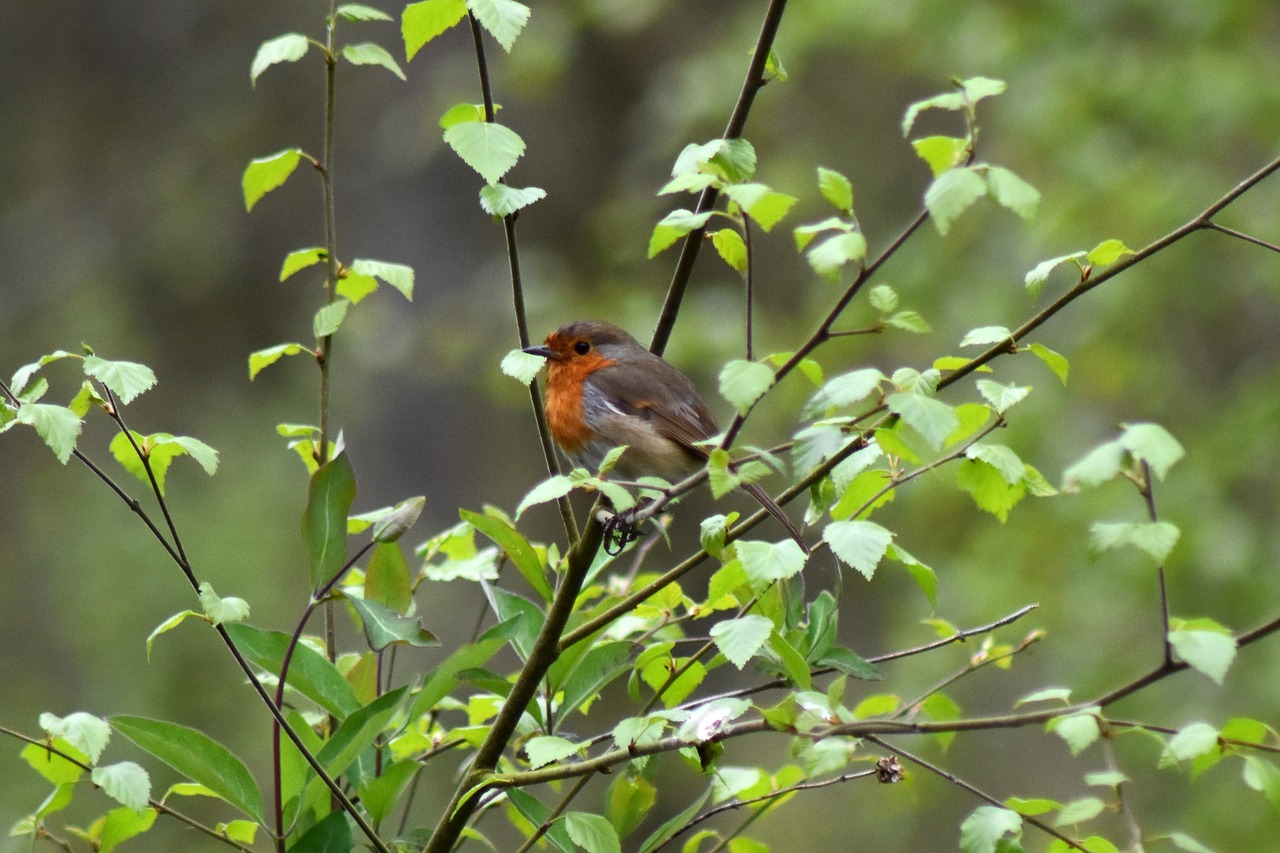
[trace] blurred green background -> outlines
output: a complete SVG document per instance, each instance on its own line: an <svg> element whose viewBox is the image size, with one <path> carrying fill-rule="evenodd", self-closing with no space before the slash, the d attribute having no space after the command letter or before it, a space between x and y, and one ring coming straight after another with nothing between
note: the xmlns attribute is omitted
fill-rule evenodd
<svg viewBox="0 0 1280 853"><path fill-rule="evenodd" d="M247 69L259 43L287 30L320 36L326 3L61 1L0 6L0 375L52 350L90 343L101 355L151 364L161 384L126 410L134 429L195 435L222 451L213 480L184 460L172 467L168 494L198 574L222 593L248 598L256 625L285 629L305 605L306 569L298 531L306 475L273 426L315 419L316 369L288 359L248 382L248 352L307 335L319 288L314 274L276 282L285 252L322 242L319 180L305 169L246 215L238 181L248 159L296 145L319 154L323 72L319 54L270 70L251 89ZM925 367L976 325L1016 325L1034 310L1021 278L1036 262L1118 237L1135 249L1183 223L1275 154L1280 134L1280 7L1266 0L957 3L944 0L792 0L776 46L791 79L762 91L745 133L760 154L759 179L802 199L785 225L758 242L759 351L787 350L805 338L837 293L796 258L787 226L826 216L812 179L817 164L849 174L873 255L916 213L929 176L899 131L906 104L944 90L951 75L1004 78L1010 91L981 105L981 158L1010 168L1042 190L1041 214L1030 227L990 203L979 204L943 240L928 226L879 275L934 325L933 335L843 338L819 352L829 376L859 365ZM456 27L407 64L407 84L378 69L339 67L336 175L340 253L412 264L418 280L412 305L387 288L354 309L336 344L334 410L360 479L359 510L424 493L429 504L414 541L456 521L456 507L513 506L543 472L524 390L498 372L499 358L516 344L501 231L477 207L478 179L442 143L436 120L451 103L480 100L468 33ZM1034 336L1072 360L1068 387L1027 357L998 363L996 378L1035 386L1000 438L1057 483L1065 466L1129 421L1159 421L1184 443L1189 456L1155 492L1160 514L1184 531L1168 566L1172 611L1248 629L1279 610L1280 258L1220 234L1201 233L1087 296ZM765 4L739 1L584 0L540 4L511 56L488 44L501 118L529 143L511 183L544 187L549 197L519 218L522 258L535 337L577 316L603 316L648 338L676 255L644 260L651 224L684 199L655 197L683 145L719 136L737 93ZM174 720L209 731L266 778L268 720L211 634L192 624L160 639L148 663L143 640L167 616L196 604L183 579L125 507L76 461L62 468L28 429L0 437L0 724L36 735L39 712L131 713ZM1086 554L1089 523L1143 517L1137 493L1117 483L1087 494L1023 502L1005 525L976 510L945 470L910 484L877 519L941 576L938 617L978 625L1036 601L1040 610L999 636L1011 641L1040 626L1050 635L1007 674L988 669L950 691L968 713L1000 712L1038 686L1071 685L1083 699L1148 669L1160 655L1154 571L1137 553ZM954 850L959 823L979 802L918 771L906 786L843 785L804 795L750 831L779 850ZM1220 851L1269 849L1280 821L1228 762L1197 782L1154 768L1159 749L1141 737L1118 743L1133 815L1148 834L1180 828ZM1106 765L1098 746L1073 761L1059 738L1027 730L960 737L944 757L925 741L903 741L993 794L1071 798L1089 794L1081 775ZM1181 674L1112 709L1117 717L1175 726L1248 715L1280 723L1280 668L1274 638L1243 651L1221 691L1196 674ZM710 392L719 364L741 354L741 283L706 250L667 355ZM886 565L872 584L846 572L842 625L865 656L928 641L928 606L902 571ZM456 584L425 588L418 606L447 647L465 640L483 603L476 590ZM0 751L0 829L34 808L47 792L10 743ZM1280 234L1280 187L1272 180L1231 208L1219 221L1273 240ZM807 389L794 377L753 417L746 442L785 440ZM886 689L910 697L965 662L965 648L888 667ZM165 819L132 850L223 849ZM730 743L726 763L785 762L779 740ZM339 41L376 39L403 56L396 24L347 25ZM79 446L105 466L110 429L92 417ZM434 816L451 781L443 765L429 777L421 814ZM67 817L82 826L110 804L85 791ZM50 368L53 400L66 401L77 386L72 367ZM915 133L962 132L954 116L928 114ZM698 791L705 782L671 761L671 791ZM557 519L550 509L528 515L532 534L554 537ZM829 556L807 571L811 591L834 583ZM402 672L428 668L443 651L401 657ZM210 822L231 816L198 801L181 805ZM688 508L672 554L689 550ZM947 393L951 403L977 396L969 381ZM1097 827L1120 842L1124 827L1112 816ZM864 303L849 309L848 327L873 316ZM173 779L150 760L156 792ZM120 738L107 758L138 758Z"/></svg>

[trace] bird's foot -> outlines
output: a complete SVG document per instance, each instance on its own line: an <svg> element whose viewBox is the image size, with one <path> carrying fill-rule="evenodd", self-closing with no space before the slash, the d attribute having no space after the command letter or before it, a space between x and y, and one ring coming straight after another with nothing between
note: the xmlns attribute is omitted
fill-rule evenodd
<svg viewBox="0 0 1280 853"><path fill-rule="evenodd" d="M603 538L603 545L607 554L614 556L620 555L625 548L639 537L639 527L632 519L632 512L628 511L611 515L604 521Z"/></svg>

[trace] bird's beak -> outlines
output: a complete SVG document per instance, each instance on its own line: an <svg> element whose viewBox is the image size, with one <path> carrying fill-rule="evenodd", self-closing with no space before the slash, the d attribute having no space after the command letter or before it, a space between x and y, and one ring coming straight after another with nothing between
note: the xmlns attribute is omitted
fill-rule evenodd
<svg viewBox="0 0 1280 853"><path fill-rule="evenodd" d="M523 349L524 353L549 359L556 357L554 351L546 345L530 346Z"/></svg>

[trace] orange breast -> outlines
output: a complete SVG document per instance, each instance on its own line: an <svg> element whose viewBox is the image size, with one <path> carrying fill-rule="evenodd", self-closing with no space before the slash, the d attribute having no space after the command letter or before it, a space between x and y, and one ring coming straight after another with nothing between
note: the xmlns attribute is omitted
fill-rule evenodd
<svg viewBox="0 0 1280 853"><path fill-rule="evenodd" d="M595 435L585 420L583 406L583 382L587 376L597 370L613 364L613 360L604 358L594 352L582 357L576 356L567 361L553 360L549 363L546 398L546 411L549 427L556 442L568 453L575 453Z"/></svg>

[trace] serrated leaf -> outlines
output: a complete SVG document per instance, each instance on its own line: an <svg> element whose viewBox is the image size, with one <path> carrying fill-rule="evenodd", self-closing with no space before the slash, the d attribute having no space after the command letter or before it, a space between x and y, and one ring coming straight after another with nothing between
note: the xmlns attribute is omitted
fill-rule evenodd
<svg viewBox="0 0 1280 853"><path fill-rule="evenodd" d="M945 236L958 217L988 192L988 181L970 167L958 167L945 172L932 182L925 194L924 203L939 233Z"/></svg>
<svg viewBox="0 0 1280 853"><path fill-rule="evenodd" d="M104 385L126 405L142 393L154 386L157 380L153 371L145 365L126 361L110 361L102 359L95 355L88 355L83 362L84 375L95 378Z"/></svg>
<svg viewBox="0 0 1280 853"><path fill-rule="evenodd" d="M515 188L502 184L489 184L480 189L480 205L485 212L499 218L508 216L546 197L546 191L537 187Z"/></svg>
<svg viewBox="0 0 1280 853"><path fill-rule="evenodd" d="M608 819L600 815L571 811L561 817L569 836L580 848L588 853L620 853L621 849L618 833Z"/></svg>
<svg viewBox="0 0 1280 853"><path fill-rule="evenodd" d="M986 178L991 196L997 203L1013 212L1021 218L1028 221L1034 218L1040 199L1040 193L1030 184L1009 170L999 166L988 166L986 173Z"/></svg>
<svg viewBox="0 0 1280 853"><path fill-rule="evenodd" d="M252 160L242 175L242 188L247 211L251 211L257 202L267 193L281 186L295 170L303 155L300 149L290 148L265 157Z"/></svg>
<svg viewBox="0 0 1280 853"><path fill-rule="evenodd" d="M930 168L935 178L963 162L969 152L969 141L964 138L944 136L932 136L912 141L914 151Z"/></svg>
<svg viewBox="0 0 1280 853"><path fill-rule="evenodd" d="M337 15L349 21L355 22L364 21L392 21L391 17L384 12L376 8L361 4L350 3L339 6L336 10Z"/></svg>
<svg viewBox="0 0 1280 853"><path fill-rule="evenodd" d="M961 825L960 846L963 853L997 853L1001 840L1007 837L1017 838L1021 835L1022 818L1016 811L996 806L981 806L968 816Z"/></svg>
<svg viewBox="0 0 1280 853"><path fill-rule="evenodd" d="M544 357L527 353L520 349L514 349L507 353L501 361L500 368L504 374L518 381L523 385L528 386L547 361Z"/></svg>
<svg viewBox="0 0 1280 853"><path fill-rule="evenodd" d="M806 257L811 267L820 275L832 281L838 280L841 268L852 262L860 262L865 259L867 248L865 237L858 232L836 234L824 240L809 250Z"/></svg>
<svg viewBox="0 0 1280 853"><path fill-rule="evenodd" d="M1013 450L1004 445L990 444L978 442L971 445L965 451L966 457L984 462L994 468L1009 485L1020 483L1025 475L1025 465Z"/></svg>
<svg viewBox="0 0 1280 853"><path fill-rule="evenodd" d="M748 260L745 242L741 236L735 229L725 228L713 232L709 235L713 245L720 257L733 269L741 273L746 272Z"/></svg>
<svg viewBox="0 0 1280 853"><path fill-rule="evenodd" d="M205 614L213 625L218 625L243 621L248 618L250 610L248 603L244 599L233 597L220 598L208 582L202 582L199 587L199 598Z"/></svg>
<svg viewBox="0 0 1280 853"><path fill-rule="evenodd" d="M443 137L446 143L489 184L495 184L516 164L525 151L525 142L515 131L494 122L472 121L458 123L445 130Z"/></svg>
<svg viewBox="0 0 1280 853"><path fill-rule="evenodd" d="M985 326L972 329L966 333L960 343L960 347L971 346L986 346L999 343L1012 343L1012 333L1004 326Z"/></svg>
<svg viewBox="0 0 1280 853"><path fill-rule="evenodd" d="M870 581L876 569L891 543L895 534L874 522L862 520L836 521L827 525L823 531L823 538L838 558L855 569Z"/></svg>
<svg viewBox="0 0 1280 853"><path fill-rule="evenodd" d="M130 760L110 765L95 767L91 773L91 781L102 789L108 796L137 813L141 813L147 808L150 795L150 778L142 767Z"/></svg>
<svg viewBox="0 0 1280 853"><path fill-rule="evenodd" d="M900 416L906 424L914 429L936 450L940 448L947 437L959 426L960 422L954 408L935 398L912 392L901 392L887 395L885 401L891 411Z"/></svg>
<svg viewBox="0 0 1280 853"><path fill-rule="evenodd" d="M1067 384L1069 373L1069 363L1067 358L1039 343L1029 345L1028 349L1047 366L1060 380L1063 385Z"/></svg>
<svg viewBox="0 0 1280 853"><path fill-rule="evenodd" d="M317 310L313 319L313 334L318 340L332 335L338 331L352 302L344 298L339 298Z"/></svg>
<svg viewBox="0 0 1280 853"><path fill-rule="evenodd" d="M1097 522L1090 528L1090 547L1095 553L1128 545L1135 546L1146 552L1159 564L1163 563L1179 538L1180 530L1173 524L1166 522L1136 523L1131 522L1111 523Z"/></svg>
<svg viewBox="0 0 1280 853"><path fill-rule="evenodd" d="M101 718L85 712L74 712L62 718L48 712L44 712L39 715L38 721L41 729L51 736L64 740L87 757L87 763L96 764L110 741L110 728L107 722Z"/></svg>
<svg viewBox="0 0 1280 853"><path fill-rule="evenodd" d="M659 221L652 232L648 248L648 257L652 258L675 243L679 239L687 234L704 226L712 214L712 210L697 214L685 209L676 209Z"/></svg>
<svg viewBox="0 0 1280 853"><path fill-rule="evenodd" d="M770 231L788 212L797 201L795 197L774 191L766 185L758 183L740 183L726 186L723 192L766 232Z"/></svg>
<svg viewBox="0 0 1280 853"><path fill-rule="evenodd" d="M734 545L738 557L750 581L756 586L765 586L777 580L783 580L797 574L803 569L807 556L794 541L788 540L778 543L747 540L740 540Z"/></svg>
<svg viewBox="0 0 1280 853"><path fill-rule="evenodd" d="M415 276L413 268L407 265L368 259L355 259L351 265L351 270L358 274L375 277L398 290L407 299L412 300Z"/></svg>
<svg viewBox="0 0 1280 853"><path fill-rule="evenodd" d="M467 14L467 8L464 0L422 0L422 2L409 3L402 14L401 31L406 50L406 61L410 60L424 45L456 24Z"/></svg>
<svg viewBox="0 0 1280 853"><path fill-rule="evenodd" d="M994 515L1003 523L1007 520L1008 513L1025 495L1026 490L1019 477L1019 482L1011 484L997 467L984 461L974 459L957 467L957 483L960 488L970 494L977 506L981 509Z"/></svg>
<svg viewBox="0 0 1280 853"><path fill-rule="evenodd" d="M112 727L144 750L190 779L207 787L224 800L260 822L265 820L260 792L252 776L242 762L223 746L197 730L172 723L130 716L119 715L109 718Z"/></svg>
<svg viewBox="0 0 1280 853"><path fill-rule="evenodd" d="M40 368L49 363L68 357L78 357L64 350L57 350L43 356L36 361L25 365L16 370L10 381L10 389L14 395L24 396L23 392L31 378Z"/></svg>
<svg viewBox="0 0 1280 853"><path fill-rule="evenodd" d="M399 65L387 50L376 43L367 42L345 45L341 52L343 58L354 65L376 65L384 67L402 80L408 80Z"/></svg>
<svg viewBox="0 0 1280 853"><path fill-rule="evenodd" d="M984 398L988 401L998 414L1002 414L1026 397L1032 389L1024 386L1008 386L989 380L977 380L976 386Z"/></svg>
<svg viewBox="0 0 1280 853"><path fill-rule="evenodd" d="M1215 851L1201 843L1186 833L1178 832L1170 832L1166 837L1173 843L1175 847L1188 853L1215 853Z"/></svg>
<svg viewBox="0 0 1280 853"><path fill-rule="evenodd" d="M853 208L853 189L850 180L839 172L819 166L817 170L819 190L823 197L839 211L843 213L851 212Z"/></svg>
<svg viewBox="0 0 1280 853"><path fill-rule="evenodd" d="M1109 266L1125 255L1136 254L1121 241L1117 239L1109 239L1101 243L1089 252L1086 257L1090 264L1097 266Z"/></svg>
<svg viewBox="0 0 1280 853"><path fill-rule="evenodd" d="M739 359L730 361L722 368L719 379L719 388L721 395L733 405L739 413L745 415L759 398L773 385L775 373L768 365Z"/></svg>
<svg viewBox="0 0 1280 853"><path fill-rule="evenodd" d="M251 65L251 83L256 84L256 79L270 66L283 62L293 62L302 58L309 48L310 42L304 35L297 33L288 33L269 40L261 44Z"/></svg>
<svg viewBox="0 0 1280 853"><path fill-rule="evenodd" d="M1109 771L1099 771L1089 772L1084 775L1084 780L1087 785L1094 786L1115 788L1129 781L1129 777L1120 770Z"/></svg>
<svg viewBox="0 0 1280 853"><path fill-rule="evenodd" d="M888 314L896 310L899 304L899 297L895 290L888 285L881 284L873 287L868 296L869 303L873 308L882 314Z"/></svg>
<svg viewBox="0 0 1280 853"><path fill-rule="evenodd" d="M1189 665L1221 686L1235 657L1238 648L1236 639L1225 629L1210 620L1192 620L1169 632L1168 639L1176 652Z"/></svg>
<svg viewBox="0 0 1280 853"><path fill-rule="evenodd" d="M156 808L147 807L137 811L128 807L122 806L108 812L100 819L101 832L95 846L96 853L112 853L120 844L149 830L159 814ZM246 822L255 827L252 822Z"/></svg>
<svg viewBox="0 0 1280 853"><path fill-rule="evenodd" d="M916 334L929 334L932 330L930 324L915 310L905 310L896 313L885 319L887 325Z"/></svg>
<svg viewBox="0 0 1280 853"><path fill-rule="evenodd" d="M515 41L529 20L531 12L530 8L514 0L468 0L467 5L480 23L506 51L510 52Z"/></svg>
<svg viewBox="0 0 1280 853"><path fill-rule="evenodd" d="M738 184L750 180L755 174L757 163L757 156L754 148L748 140L739 137L720 140L713 144L715 150L709 157L697 164L699 170L711 174L723 182L730 184Z"/></svg>
<svg viewBox="0 0 1280 853"><path fill-rule="evenodd" d="M1154 423L1140 423L1136 424L1126 424L1119 439L1119 443L1137 459L1146 462L1159 479L1163 480L1170 467L1185 456L1185 451L1181 444L1163 427Z"/></svg>
<svg viewBox="0 0 1280 853"><path fill-rule="evenodd" d="M82 427L82 420L69 408L50 404L32 403L24 403L19 406L14 419L18 423L26 424L33 427L42 440L54 453L59 462L65 465L73 452Z"/></svg>
<svg viewBox="0 0 1280 853"><path fill-rule="evenodd" d="M377 280L372 276L358 274L351 270L347 270L338 278L335 290L338 296L345 298L352 304L357 304L365 297L377 290L378 286Z"/></svg>
<svg viewBox="0 0 1280 853"><path fill-rule="evenodd" d="M1169 754L1179 761L1188 761L1217 749L1219 744L1219 731L1208 723L1199 722L1187 725L1169 740L1167 747Z"/></svg>
<svg viewBox="0 0 1280 853"><path fill-rule="evenodd" d="M528 740L524 745L524 751L528 756L530 767L536 769L579 753L583 746L558 736L536 736Z"/></svg>
<svg viewBox="0 0 1280 853"><path fill-rule="evenodd" d="M724 620L712 626L709 633L717 648L737 669L742 670L768 639L774 628L773 621L767 617L755 614L751 614L734 619Z"/></svg>
<svg viewBox="0 0 1280 853"><path fill-rule="evenodd" d="M1091 708L1071 715L1056 717L1049 721L1047 728L1066 741L1073 756L1077 756L1099 738L1100 732L1099 722L1097 718L1098 708Z"/></svg>

